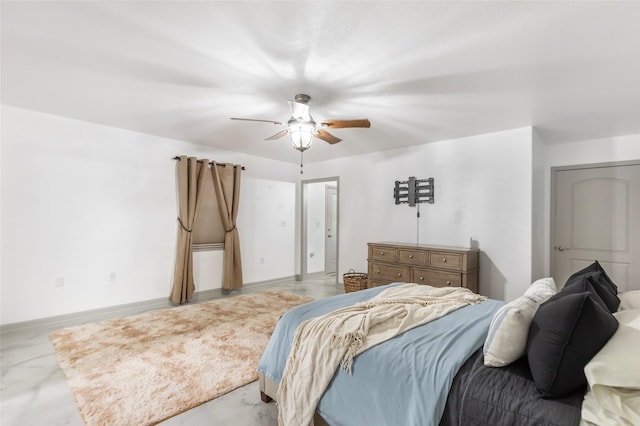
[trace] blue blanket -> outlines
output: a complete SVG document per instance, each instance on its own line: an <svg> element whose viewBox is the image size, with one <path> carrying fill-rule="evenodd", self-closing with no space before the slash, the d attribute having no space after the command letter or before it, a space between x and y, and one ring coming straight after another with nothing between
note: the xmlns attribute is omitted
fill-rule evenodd
<svg viewBox="0 0 640 426"><path fill-rule="evenodd" d="M464 307L430 323L415 328L384 343L365 351L354 359L352 376L338 369L318 406L319 413L333 426L389 425L424 426L438 424L443 412L450 387L454 377L461 366L483 343L492 317L504 302L489 300L483 303ZM293 308L281 318L259 362L258 370L275 383L280 383L296 328L301 322L359 302L368 300L387 288L404 283L398 283L323 299Z"/></svg>

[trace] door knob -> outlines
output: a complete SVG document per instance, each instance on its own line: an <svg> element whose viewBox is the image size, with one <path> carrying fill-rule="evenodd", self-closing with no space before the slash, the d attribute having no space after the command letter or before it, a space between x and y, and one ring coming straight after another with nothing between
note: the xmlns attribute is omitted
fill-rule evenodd
<svg viewBox="0 0 640 426"><path fill-rule="evenodd" d="M565 248L561 246L557 246L556 249L556 250L561 251L566 251L570 250L569 248Z"/></svg>

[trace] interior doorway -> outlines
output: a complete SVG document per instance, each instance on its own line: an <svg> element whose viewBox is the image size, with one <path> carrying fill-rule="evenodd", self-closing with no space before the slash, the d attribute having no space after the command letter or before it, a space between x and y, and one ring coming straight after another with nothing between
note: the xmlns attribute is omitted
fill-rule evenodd
<svg viewBox="0 0 640 426"><path fill-rule="evenodd" d="M336 274L336 257L337 243L336 239L337 223L337 187L333 185L327 185L325 188L325 240L324 244L325 250L324 256L325 262L325 268L324 272L327 274Z"/></svg>
<svg viewBox="0 0 640 426"><path fill-rule="evenodd" d="M611 278L618 285L619 291L640 290L640 221L636 218L640 217L640 161L552 168L551 269L552 275L560 287L572 273L598 260Z"/></svg>
<svg viewBox="0 0 640 426"><path fill-rule="evenodd" d="M310 274L324 274L335 275L336 283L338 282L339 254L339 177L330 177L320 179L306 180L302 181L301 260L301 274L303 280Z"/></svg>

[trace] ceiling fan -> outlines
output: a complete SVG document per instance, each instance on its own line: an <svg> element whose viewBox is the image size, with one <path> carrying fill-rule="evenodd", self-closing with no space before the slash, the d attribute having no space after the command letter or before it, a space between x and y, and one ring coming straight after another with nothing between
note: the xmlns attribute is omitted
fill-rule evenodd
<svg viewBox="0 0 640 426"><path fill-rule="evenodd" d="M323 129L360 128L370 128L370 123L368 119L342 120L324 120L317 125L309 113L309 108L308 104L311 99L310 95L302 94L297 94L294 101L288 101L292 115L286 123L280 121L256 119L242 118L230 118L235 120L273 123L277 125L286 125L286 128L271 136L264 140L274 140L289 135L294 149L301 151L301 164L302 162L302 153L310 147L314 137L322 140L330 144L339 143L342 139L336 137Z"/></svg>

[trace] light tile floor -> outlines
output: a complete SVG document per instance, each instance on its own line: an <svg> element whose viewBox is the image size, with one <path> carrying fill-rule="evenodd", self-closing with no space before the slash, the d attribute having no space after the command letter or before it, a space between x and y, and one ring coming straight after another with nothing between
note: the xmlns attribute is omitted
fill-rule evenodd
<svg viewBox="0 0 640 426"><path fill-rule="evenodd" d="M44 325L2 333L0 346L1 364L1 384L0 423L4 426L29 426L84 425L63 374L57 364L53 347L49 340L49 334L56 329L80 324L87 321L71 321L65 324ZM260 400L258 384L254 382L165 421L162 425L277 426L277 411L274 403L266 404ZM304 281L287 280L275 283L247 285L239 292L213 298L225 297L265 290L280 289L303 295L308 295L317 299L345 292L343 286L335 283L335 276L325 275L315 275ZM92 321L113 318L106 313L102 318L92 318ZM127 312L127 315L144 312L140 310L136 312Z"/></svg>

